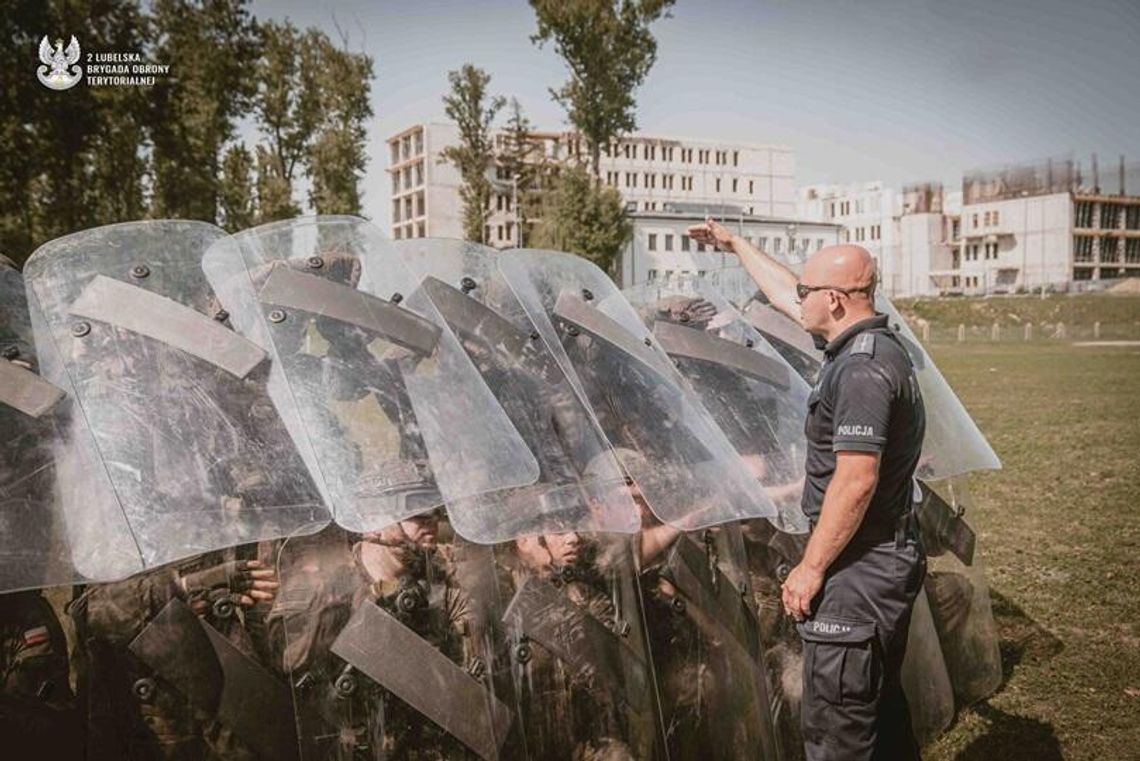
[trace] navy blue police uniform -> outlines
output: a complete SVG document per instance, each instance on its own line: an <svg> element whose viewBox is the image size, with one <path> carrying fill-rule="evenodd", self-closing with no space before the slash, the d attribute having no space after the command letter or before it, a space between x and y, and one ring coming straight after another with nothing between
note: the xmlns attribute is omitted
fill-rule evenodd
<svg viewBox="0 0 1140 761"><path fill-rule="evenodd" d="M801 718L807 761L920 758L900 677L912 610L926 573L925 557L913 518L912 485L925 431L925 412L911 359L890 328L885 314L857 322L826 345L819 379L810 396L805 432L808 444L803 509L813 526L818 521L827 488L835 470L838 451L879 453L880 459L878 484L865 515L853 538L826 572L821 592L813 599L812 615L798 626L804 646L804 687Z"/></svg>

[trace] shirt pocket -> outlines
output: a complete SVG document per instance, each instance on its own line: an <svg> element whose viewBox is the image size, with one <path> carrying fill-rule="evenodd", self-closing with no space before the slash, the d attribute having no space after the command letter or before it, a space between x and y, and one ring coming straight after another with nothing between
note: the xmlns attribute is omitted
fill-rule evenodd
<svg viewBox="0 0 1140 761"><path fill-rule="evenodd" d="M881 669L879 661L875 626L873 622L825 616L819 616L796 625L804 642L805 674L806 686L813 696L834 705L849 703L869 703L877 694Z"/></svg>

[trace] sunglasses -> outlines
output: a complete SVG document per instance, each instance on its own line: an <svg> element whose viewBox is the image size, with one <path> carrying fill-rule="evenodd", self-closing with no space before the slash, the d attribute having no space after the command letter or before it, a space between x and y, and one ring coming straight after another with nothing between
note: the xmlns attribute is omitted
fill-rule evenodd
<svg viewBox="0 0 1140 761"><path fill-rule="evenodd" d="M823 290L833 290L848 295L858 293L867 292L870 286L866 286L853 288L844 288L826 285L816 286L810 286L806 285L801 282L796 282L796 289L797 298L801 301L805 300L810 293Z"/></svg>

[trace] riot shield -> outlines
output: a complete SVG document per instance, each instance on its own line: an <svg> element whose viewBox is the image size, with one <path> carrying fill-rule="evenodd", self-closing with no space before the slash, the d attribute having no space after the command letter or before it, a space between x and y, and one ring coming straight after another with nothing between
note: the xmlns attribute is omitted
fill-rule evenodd
<svg viewBox="0 0 1140 761"><path fill-rule="evenodd" d="M653 340L635 311L600 269L580 257L549 251L525 250L499 255L499 271L581 397L586 400L613 447L641 455L621 461L658 518L685 531L750 517L774 517L776 508L668 358Z"/></svg>
<svg viewBox="0 0 1140 761"><path fill-rule="evenodd" d="M823 361L822 350L816 346L811 335L797 322L772 306L758 290L754 295L740 305L740 310L753 326L807 383L814 383Z"/></svg>
<svg viewBox="0 0 1140 761"><path fill-rule="evenodd" d="M738 525L728 524L684 535L665 525L647 526L642 535L640 583L670 758L779 759L780 742L775 730L759 622L753 602L744 546ZM661 531L672 531L671 545L661 541Z"/></svg>
<svg viewBox="0 0 1140 761"><path fill-rule="evenodd" d="M99 477L108 479L128 525L141 565L148 568L208 551L286 535L311 522L327 519L325 507L264 388L267 371L264 352L229 328L214 307L213 294L201 272L202 254L225 233L210 224L184 221L157 221L105 226L45 243L29 260L25 275L44 377L57 385L70 383L78 409L91 430L98 456ZM77 569L90 578L119 578L102 549L108 538L104 510L91 508L87 496L98 487L82 472L68 475L63 500L69 543L84 564Z"/></svg>
<svg viewBox="0 0 1140 761"><path fill-rule="evenodd" d="M473 495L535 482L539 468L524 442L438 314L379 232L366 221L350 217L319 217L268 224L216 242L204 259L204 270L237 330L274 358L269 375L269 394L290 412L284 420L318 480L339 525L353 531L374 531L448 501L454 503Z"/></svg>
<svg viewBox="0 0 1140 761"><path fill-rule="evenodd" d="M73 618L86 665L84 690L87 756L91 758L186 758L297 759L297 747L289 687L268 659L263 623L267 609L263 599L250 597L250 568L260 577L269 574L273 541L214 552L174 565L151 570L118 582L90 585L68 609Z"/></svg>
<svg viewBox="0 0 1140 761"><path fill-rule="evenodd" d="M504 658L496 659L496 681L505 681L513 691L518 709L518 734L527 758L560 761L587 759L629 760L667 758L653 668L639 591L631 538L616 534L563 533L521 537L493 549L500 611L483 631L499 630L494 639L503 643Z"/></svg>
<svg viewBox="0 0 1140 761"><path fill-rule="evenodd" d="M805 452L804 421L810 387L722 295L693 283L687 287L669 288L648 285L623 292L640 311L658 344L670 356L721 429L762 484L779 512L773 522L781 531L806 534L810 526L801 509Z"/></svg>
<svg viewBox="0 0 1140 761"><path fill-rule="evenodd" d="M420 281L417 292L425 294L466 353L538 461L540 475L534 484L447 504L450 518L457 532L468 540L489 544L512 541L515 537L556 533L636 532L640 524L636 508L624 490L612 488L623 480L620 468L582 399L575 392L561 367L542 342L533 324L497 271L495 250L465 241L440 239L411 239L393 244Z"/></svg>
<svg viewBox="0 0 1140 761"><path fill-rule="evenodd" d="M937 737L949 726L955 715L954 695L931 609L925 590L920 590L912 611L906 651L900 677L910 714L913 730L920 745L924 745Z"/></svg>
<svg viewBox="0 0 1140 761"><path fill-rule="evenodd" d="M367 535L351 534L334 525L316 535L288 540L280 551L278 569L283 587L268 621L269 641L291 683L302 759L470 758L495 759L512 755L505 750L515 717L513 699L498 696L490 667L476 641L475 612L488 604L477 595L493 586L489 556L458 559L453 534L437 508Z"/></svg>
<svg viewBox="0 0 1140 761"><path fill-rule="evenodd" d="M926 410L926 432L918 474L921 479L940 480L978 470L1001 469L1001 463L973 420L907 324L889 300L880 295L876 299L877 310L888 315L890 325L907 350L914 366Z"/></svg>
<svg viewBox="0 0 1140 761"><path fill-rule="evenodd" d="M993 616L984 567L974 552L975 537L964 518L970 499L964 478L932 483L919 482L916 486L917 512L928 556L928 571L925 586L934 625L938 635L956 699L960 705L970 705L993 694L1001 684L1002 674L998 632Z"/></svg>
<svg viewBox="0 0 1140 761"><path fill-rule="evenodd" d="M33 331L22 275L0 260L0 430L4 430L0 453L0 592L44 587L99 578L118 578L142 569L128 526L100 465L90 433L70 394L40 375L41 363L33 343ZM81 498L91 527L104 533L87 541L75 541L79 516L65 512L65 505L77 505ZM41 352L48 366L59 366L49 344Z"/></svg>

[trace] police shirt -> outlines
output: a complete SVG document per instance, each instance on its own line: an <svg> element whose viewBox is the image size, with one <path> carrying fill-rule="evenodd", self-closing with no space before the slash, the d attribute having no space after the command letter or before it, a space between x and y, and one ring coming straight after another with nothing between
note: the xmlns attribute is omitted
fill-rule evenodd
<svg viewBox="0 0 1140 761"><path fill-rule="evenodd" d="M917 465L925 431L925 413L913 365L902 344L888 326L888 316L880 314L854 324L824 347L824 363L810 397L805 429L807 444L805 486L802 501L803 511L814 524L819 519L825 493L836 467L836 453L842 451L880 452L879 482L858 532L892 532L897 518L910 509L913 474Z"/></svg>

